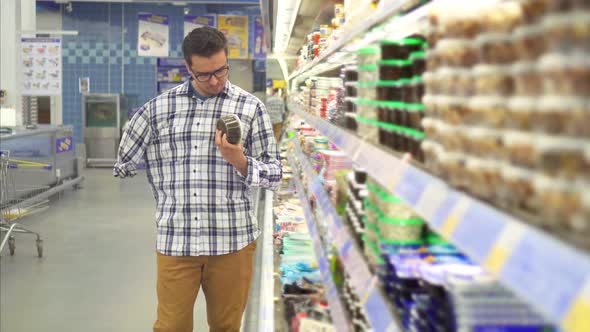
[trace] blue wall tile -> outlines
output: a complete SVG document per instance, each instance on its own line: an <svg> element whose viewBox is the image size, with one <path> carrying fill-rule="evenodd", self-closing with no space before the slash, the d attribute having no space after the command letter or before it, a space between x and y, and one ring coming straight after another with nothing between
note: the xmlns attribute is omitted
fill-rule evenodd
<svg viewBox="0 0 590 332"><path fill-rule="evenodd" d="M129 96L129 107L138 107L156 96L156 57L137 57L137 33L138 25L137 16L140 11L169 16L170 44L170 57L182 57L181 45L184 34L183 28L184 8L188 6L191 15L215 14L220 15L249 15L249 52L252 53L254 41L253 32L254 16L260 15L259 5L244 6L238 5L215 5L193 4L184 7L168 5L74 2L72 13L63 12L63 30L78 30L78 36L63 36L63 122L74 126L74 134L76 142L83 142L81 99L78 87L79 77L90 77L90 93L122 93Z"/></svg>

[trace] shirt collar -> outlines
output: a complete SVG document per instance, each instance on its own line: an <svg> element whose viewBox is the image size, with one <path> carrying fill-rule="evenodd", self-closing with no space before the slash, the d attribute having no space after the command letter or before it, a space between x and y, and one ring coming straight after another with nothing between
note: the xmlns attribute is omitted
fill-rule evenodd
<svg viewBox="0 0 590 332"><path fill-rule="evenodd" d="M206 99L216 97L226 97L230 96L233 86L228 79L226 82L224 88L220 94L216 96L206 97L201 96L194 88L191 83L192 79L190 79L185 82L181 88L180 87L179 93L182 94L186 95L190 97L194 97L202 99Z"/></svg>

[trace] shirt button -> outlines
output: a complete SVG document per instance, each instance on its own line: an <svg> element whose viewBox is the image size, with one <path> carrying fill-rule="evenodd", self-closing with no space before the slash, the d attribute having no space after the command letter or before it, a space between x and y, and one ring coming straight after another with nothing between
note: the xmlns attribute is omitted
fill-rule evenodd
<svg viewBox="0 0 590 332"><path fill-rule="evenodd" d="M195 198L197 195L195 192L194 194Z"/></svg>
<svg viewBox="0 0 590 332"><path fill-rule="evenodd" d="M199 147L196 145L193 147L196 149Z"/></svg>
<svg viewBox="0 0 590 332"><path fill-rule="evenodd" d="M195 169L192 171L195 173L198 171Z"/></svg>
<svg viewBox="0 0 590 332"><path fill-rule="evenodd" d="M196 217L193 219L196 221L199 219Z"/></svg>

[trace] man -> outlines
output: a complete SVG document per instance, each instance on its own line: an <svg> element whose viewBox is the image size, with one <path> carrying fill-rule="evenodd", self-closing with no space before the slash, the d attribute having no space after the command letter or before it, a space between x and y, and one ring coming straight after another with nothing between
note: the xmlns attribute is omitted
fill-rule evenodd
<svg viewBox="0 0 590 332"><path fill-rule="evenodd" d="M154 331L193 331L193 308L200 286L202 286L207 304L207 317L211 332L239 331L242 316L247 300L253 266L253 256L259 231L254 216L252 186L273 189L279 186L282 174L270 120L261 101L228 81L227 42L223 34L214 28L202 27L194 30L184 39L182 47L186 67L191 75L191 80L153 99L143 106L131 120L120 144L118 160L114 167L114 175L120 177L135 176L135 165L145 159L148 179L157 203L156 221L157 229L157 286L158 308ZM240 120L243 135L240 142L235 145L228 143L226 135L215 129L217 118L234 113Z"/></svg>
<svg viewBox="0 0 590 332"><path fill-rule="evenodd" d="M273 89L271 97L269 96L266 103L268 111L272 124L275 137L277 141L279 140L282 128L284 111L285 111L285 107L283 99L278 95L278 89Z"/></svg>

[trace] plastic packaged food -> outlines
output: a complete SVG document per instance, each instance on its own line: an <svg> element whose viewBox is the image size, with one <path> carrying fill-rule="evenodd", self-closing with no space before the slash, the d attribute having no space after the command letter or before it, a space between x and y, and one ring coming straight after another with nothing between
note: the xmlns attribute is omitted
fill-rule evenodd
<svg viewBox="0 0 590 332"><path fill-rule="evenodd" d="M358 125L357 132L360 137L370 143L374 144L378 144L379 142L379 128L375 126L366 123L360 122L359 123L359 118L357 118Z"/></svg>
<svg viewBox="0 0 590 332"><path fill-rule="evenodd" d="M412 79L410 83L411 89L411 90L413 94L411 98L408 98L404 97L404 100L411 100L408 102L413 103L422 103L422 97L424 96L425 90L424 82L422 78L418 76Z"/></svg>
<svg viewBox="0 0 590 332"><path fill-rule="evenodd" d="M552 53L542 57L540 61L540 71L544 81L544 90L546 95L551 95L586 96L590 95L590 58L584 54L580 54L568 56Z"/></svg>
<svg viewBox="0 0 590 332"><path fill-rule="evenodd" d="M422 120L424 117L424 113L425 107L421 104L405 104L404 107L407 113L407 127L422 131L423 130L422 125Z"/></svg>
<svg viewBox="0 0 590 332"><path fill-rule="evenodd" d="M505 148L507 160L519 165L533 169L538 169L548 175L571 179L586 173L585 149L588 145L587 141L574 138L541 135L519 132L510 132L505 134L503 140Z"/></svg>
<svg viewBox="0 0 590 332"><path fill-rule="evenodd" d="M536 158L536 153L535 140L537 139L536 135L531 133L518 131L506 131L503 136L502 141L505 148L502 156L505 161L515 163L513 164L531 168L536 167L536 162L538 158Z"/></svg>
<svg viewBox="0 0 590 332"><path fill-rule="evenodd" d="M423 79L425 86L425 92L426 94L435 95L440 94L442 90L441 86L437 72L427 72L423 74Z"/></svg>
<svg viewBox="0 0 590 332"><path fill-rule="evenodd" d="M465 151L469 154L483 158L488 157L493 158L497 158L501 157L503 149L502 140L502 131L500 130L480 127L468 127L458 131L466 138L462 145Z"/></svg>
<svg viewBox="0 0 590 332"><path fill-rule="evenodd" d="M475 87L474 81L475 77L471 69L458 68L453 70L453 78L450 87L450 94L458 96L467 97L474 95L475 91L474 85Z"/></svg>
<svg viewBox="0 0 590 332"><path fill-rule="evenodd" d="M570 228L570 224L574 217L582 211L582 193L584 189L582 185L561 179L545 176L536 176L534 180L534 191L533 196L535 208L537 208L546 226L555 227L563 229Z"/></svg>
<svg viewBox="0 0 590 332"><path fill-rule="evenodd" d="M547 48L546 41L545 30L542 25L536 24L538 25L532 25L522 26L516 29L514 33L515 45L518 59L530 61L537 59L544 54Z"/></svg>
<svg viewBox="0 0 590 332"><path fill-rule="evenodd" d="M388 60L383 60L379 61L379 80L391 80L408 79L412 77L412 62L409 60L403 60L392 59Z"/></svg>
<svg viewBox="0 0 590 332"><path fill-rule="evenodd" d="M514 1L505 1L492 6L490 6L484 10L480 18L482 22L482 30L486 32L497 33L511 33L514 29L522 24L524 19L523 16L523 9L520 4Z"/></svg>
<svg viewBox="0 0 590 332"><path fill-rule="evenodd" d="M590 9L590 3L586 0L555 0L550 2L549 9L553 11L565 12L570 11L581 9Z"/></svg>
<svg viewBox="0 0 590 332"><path fill-rule="evenodd" d="M358 81L358 67L355 65L348 65L343 68L344 73L344 80L348 82L353 82Z"/></svg>
<svg viewBox="0 0 590 332"><path fill-rule="evenodd" d="M440 59L442 65L453 67L469 67L475 65L478 61L478 51L476 45L471 40L459 39L443 39L438 42L436 50L436 54Z"/></svg>
<svg viewBox="0 0 590 332"><path fill-rule="evenodd" d="M512 75L514 82L514 91L516 95L525 96L537 96L542 95L544 90L542 74L540 72L536 63L532 62L517 62L512 67Z"/></svg>
<svg viewBox="0 0 590 332"><path fill-rule="evenodd" d="M412 66L413 76L420 76L425 72L426 68L426 53L423 51L418 51L410 54L410 59Z"/></svg>
<svg viewBox="0 0 590 332"><path fill-rule="evenodd" d="M449 183L453 186L461 188L468 188L469 186L465 178L465 156L462 154L443 150L438 157L439 162L441 171L440 174L443 179L447 179Z"/></svg>
<svg viewBox="0 0 590 332"><path fill-rule="evenodd" d="M479 35L476 40L476 43L479 49L479 58L482 63L489 64L509 64L513 62L517 59L517 51L514 38L510 34L492 33Z"/></svg>
<svg viewBox="0 0 590 332"><path fill-rule="evenodd" d="M437 117L437 110L436 108L437 106L435 102L436 101L435 96L427 94L425 94L422 99L422 102L424 106L425 112L425 116L428 117Z"/></svg>
<svg viewBox="0 0 590 332"><path fill-rule="evenodd" d="M498 188L501 178L501 170L500 163L493 161L474 158L466 158L466 173L465 175L470 184L470 191L475 195L486 200L494 200L497 194Z"/></svg>
<svg viewBox="0 0 590 332"><path fill-rule="evenodd" d="M362 99L371 100L376 100L377 98L377 86L376 82L357 82L356 87L357 85L357 89L358 97Z"/></svg>
<svg viewBox="0 0 590 332"><path fill-rule="evenodd" d="M378 66L374 64L364 64L366 65L362 65L358 66L358 73L359 81L365 82L374 81L378 80L379 76L378 70Z"/></svg>
<svg viewBox="0 0 590 332"><path fill-rule="evenodd" d="M381 58L385 60L386 59L397 59L408 60L411 53L413 52L422 50L426 42L424 37L417 36L413 36L415 37L400 39L402 40L380 40L381 52Z"/></svg>
<svg viewBox="0 0 590 332"><path fill-rule="evenodd" d="M362 48L357 51L357 57L359 66L360 65L370 64L374 64L378 62L380 60L381 56L381 51L379 47L377 46L371 46L363 48Z"/></svg>
<svg viewBox="0 0 590 332"><path fill-rule="evenodd" d="M441 145L431 140L424 140L421 145L422 150L424 154L424 164L426 168L432 173L436 175L440 175L440 169L438 155L442 153L443 149Z"/></svg>
<svg viewBox="0 0 590 332"><path fill-rule="evenodd" d="M435 125L436 127L436 135L432 136L434 140L438 142L443 146L450 151L459 151L463 148L462 143L461 137L457 135L458 127L450 125L441 121L437 121ZM431 136L428 137L431 138Z"/></svg>
<svg viewBox="0 0 590 332"><path fill-rule="evenodd" d="M379 231L383 239L387 240L406 241L415 241L420 240L424 224L424 220L418 218L412 219L404 219L394 218L380 217L378 223Z"/></svg>
<svg viewBox="0 0 590 332"><path fill-rule="evenodd" d="M468 101L469 99L461 97L439 96L436 100L437 105L437 109L442 119L450 124L462 124L465 120L465 119L470 117L471 110L468 106Z"/></svg>
<svg viewBox="0 0 590 332"><path fill-rule="evenodd" d="M505 66L483 65L479 65L474 67L473 71L475 84L475 93L481 95L498 95L507 96L513 93L513 84L511 66Z"/></svg>
<svg viewBox="0 0 590 332"><path fill-rule="evenodd" d="M514 209L520 211L525 211L531 213L535 212L532 196L534 191L533 185L534 173L527 169L512 166L508 163L504 163L500 168L501 172L501 179L496 199L497 204L506 209Z"/></svg>
<svg viewBox="0 0 590 332"><path fill-rule="evenodd" d="M538 98L530 97L514 97L509 99L507 116L509 120L505 122L506 127L518 130L528 131L532 129L534 125L539 119L537 112Z"/></svg>
<svg viewBox="0 0 590 332"><path fill-rule="evenodd" d="M454 90L455 82L456 71L449 67L443 67L437 71L433 74L436 81L436 90L437 90L436 94L453 95ZM430 91L429 91L429 93L435 93Z"/></svg>
<svg viewBox="0 0 590 332"><path fill-rule="evenodd" d="M550 134L562 134L574 137L590 137L590 106L585 98L579 97L545 96L539 100L538 107L538 111L535 115L532 125L533 130Z"/></svg>
<svg viewBox="0 0 590 332"><path fill-rule="evenodd" d="M482 96L471 98L463 117L461 117L463 124L469 124L489 127L500 128L504 127L507 120L507 105L506 98L495 96Z"/></svg>
<svg viewBox="0 0 590 332"><path fill-rule="evenodd" d="M372 100L367 100L357 99L356 102L357 114L361 117L369 119L376 119L378 114L377 113L378 109L377 108Z"/></svg>
<svg viewBox="0 0 590 332"><path fill-rule="evenodd" d="M377 84L377 99L384 101L404 101L404 91L405 85L409 84L409 80L401 79L403 80L391 81L379 81L375 84Z"/></svg>
<svg viewBox="0 0 590 332"><path fill-rule="evenodd" d="M564 53L577 51L586 52L590 51L590 11L580 11L571 13L547 15L543 20L543 27L547 38L548 48L551 51Z"/></svg>
<svg viewBox="0 0 590 332"><path fill-rule="evenodd" d="M426 53L426 70L430 72L433 72L439 69L442 65L442 60L439 55L435 48L430 48Z"/></svg>
<svg viewBox="0 0 590 332"><path fill-rule="evenodd" d="M540 19L546 12L548 8L548 4L554 0L518 0L522 10L523 18L524 22L529 23L529 24L538 22Z"/></svg>

